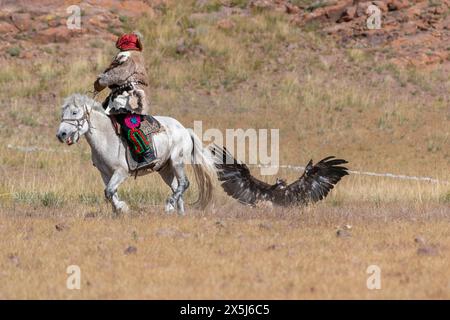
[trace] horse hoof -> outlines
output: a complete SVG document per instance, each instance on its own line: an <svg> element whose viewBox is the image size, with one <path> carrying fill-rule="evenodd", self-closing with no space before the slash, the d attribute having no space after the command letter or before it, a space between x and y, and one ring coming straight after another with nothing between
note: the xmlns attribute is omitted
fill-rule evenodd
<svg viewBox="0 0 450 320"><path fill-rule="evenodd" d="M171 213L175 211L175 206L170 202L172 201L167 201L166 204L166 208L165 206L164 210L166 213Z"/></svg>
<svg viewBox="0 0 450 320"><path fill-rule="evenodd" d="M124 202L120 202L115 208L115 210L114 210L117 215L126 214L129 212L129 208L127 204Z"/></svg>
<svg viewBox="0 0 450 320"><path fill-rule="evenodd" d="M165 208L165 212L168 214L170 214L174 212L175 210L174 206L170 204L167 204Z"/></svg>

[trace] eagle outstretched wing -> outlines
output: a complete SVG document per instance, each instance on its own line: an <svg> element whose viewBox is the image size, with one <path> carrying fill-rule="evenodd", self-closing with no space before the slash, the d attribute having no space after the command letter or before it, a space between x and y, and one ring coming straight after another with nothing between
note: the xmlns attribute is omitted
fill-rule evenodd
<svg viewBox="0 0 450 320"><path fill-rule="evenodd" d="M269 201L277 205L283 206L302 205L319 201L326 197L335 184L340 181L343 176L348 175L348 169L340 165L348 163L345 159L337 159L333 156L325 158L313 165L312 160L309 161L302 176L297 180L288 186L283 180L277 179L276 183L271 185L259 180L251 175L249 168L244 164L235 159L226 149L216 145L211 148L217 170L218 177L222 187L226 193L243 204L254 205L259 201Z"/></svg>
<svg viewBox="0 0 450 320"><path fill-rule="evenodd" d="M210 149L214 157L214 162L217 169L218 178L221 183L222 187L227 194L244 204L253 205L258 201L263 200L270 200L271 195L270 191L273 186L257 179L252 176L247 165L238 161L224 148L215 145Z"/></svg>

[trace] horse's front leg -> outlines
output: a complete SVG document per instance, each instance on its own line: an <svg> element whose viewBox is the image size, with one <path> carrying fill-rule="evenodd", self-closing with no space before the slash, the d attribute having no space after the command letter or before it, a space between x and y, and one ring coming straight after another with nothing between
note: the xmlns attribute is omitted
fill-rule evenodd
<svg viewBox="0 0 450 320"><path fill-rule="evenodd" d="M105 198L112 203L113 209L116 214L126 213L130 210L125 202L120 200L117 191L120 184L124 182L128 176L128 173L122 169L117 169L108 180L107 177L104 177L103 173L102 176L106 185L105 190Z"/></svg>

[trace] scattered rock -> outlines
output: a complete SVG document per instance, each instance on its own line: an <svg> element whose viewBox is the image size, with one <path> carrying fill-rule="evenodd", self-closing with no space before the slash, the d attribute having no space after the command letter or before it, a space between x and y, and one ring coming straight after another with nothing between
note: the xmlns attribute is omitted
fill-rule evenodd
<svg viewBox="0 0 450 320"><path fill-rule="evenodd" d="M336 236L339 238L350 238L352 235L349 230L346 230L340 229L336 231Z"/></svg>
<svg viewBox="0 0 450 320"><path fill-rule="evenodd" d="M450 52L445 41L449 36L448 17L444 14L450 9L450 0L444 0L437 2L431 6L425 1L415 2L407 0L388 0L358 1L349 3L345 0L336 0L335 4L324 6L320 3L313 5L312 12L299 13L298 18L292 20L301 26L314 20L321 23L321 30L325 33L335 37L340 45L347 48L385 48L395 51L395 56L389 56L381 50L374 51L377 58L386 58L391 62L398 65L426 66L447 63L450 59ZM370 5L375 5L382 11L381 24L381 29L369 30L366 25L368 14L367 10ZM341 11L340 16L335 20L336 15Z"/></svg>
<svg viewBox="0 0 450 320"><path fill-rule="evenodd" d="M387 8L388 6L389 11L393 11L398 10L405 8L409 6L409 1L407 0L392 0L392 1L388 3Z"/></svg>
<svg viewBox="0 0 450 320"><path fill-rule="evenodd" d="M7 256L11 263L16 266L16 267L20 265L20 260L18 255L14 253L12 253Z"/></svg>
<svg viewBox="0 0 450 320"><path fill-rule="evenodd" d="M286 12L289 14L298 14L300 12L300 8L297 6L290 3L286 3L285 6L286 8Z"/></svg>
<svg viewBox="0 0 450 320"><path fill-rule="evenodd" d="M68 225L67 227L64 223L60 223L55 225L55 229L58 231L62 231L68 229Z"/></svg>
<svg viewBox="0 0 450 320"><path fill-rule="evenodd" d="M344 0L337 2L333 5L322 7L319 8L310 13L305 15L304 17L305 23L313 20L322 22L326 22L328 21L333 22L337 22L349 6L351 6L353 2L352 0Z"/></svg>
<svg viewBox="0 0 450 320"><path fill-rule="evenodd" d="M43 44L48 43L69 42L71 38L75 35L79 33L79 31L75 30L68 29L66 26L58 26L60 27L51 28L41 31L37 34L35 40L40 43Z"/></svg>
<svg viewBox="0 0 450 320"><path fill-rule="evenodd" d="M29 29L31 25L31 15L28 13L13 13L10 18L15 27L21 31L25 31Z"/></svg>
<svg viewBox="0 0 450 320"><path fill-rule="evenodd" d="M215 225L219 228L226 228L226 226L225 222L221 221L223 220L219 220L215 222Z"/></svg>
<svg viewBox="0 0 450 320"><path fill-rule="evenodd" d="M417 250L417 254L421 256L437 256L439 253L438 247L435 245L428 245L426 239L422 236L417 236L414 238L414 242L419 245L419 246Z"/></svg>
<svg viewBox="0 0 450 320"><path fill-rule="evenodd" d="M10 33L17 32L17 28L14 27L14 25L3 21L0 21L0 34L5 34Z"/></svg>
<svg viewBox="0 0 450 320"><path fill-rule="evenodd" d="M267 223L261 223L257 226L261 229L264 230L268 230L272 229L272 225Z"/></svg>
<svg viewBox="0 0 450 320"><path fill-rule="evenodd" d="M422 236L418 236L414 238L414 242L419 244L423 245L427 242L426 241Z"/></svg>
<svg viewBox="0 0 450 320"><path fill-rule="evenodd" d="M338 23L351 21L352 20L355 18L356 14L357 7L355 6L351 6L347 8L346 8L342 15L341 16L337 21Z"/></svg>
<svg viewBox="0 0 450 320"><path fill-rule="evenodd" d="M126 255L135 254L137 253L137 248L133 246L131 246L127 247L124 251L125 256Z"/></svg>

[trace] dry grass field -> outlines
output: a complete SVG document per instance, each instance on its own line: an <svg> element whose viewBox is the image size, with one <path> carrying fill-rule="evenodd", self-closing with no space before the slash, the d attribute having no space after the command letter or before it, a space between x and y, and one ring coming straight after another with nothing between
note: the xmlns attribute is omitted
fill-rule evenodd
<svg viewBox="0 0 450 320"><path fill-rule="evenodd" d="M449 230L448 207L435 205L409 206L402 205L372 206L361 204L348 204L343 207L322 206L306 210L247 210L231 205L206 212L193 211L187 217L167 216L161 213L161 208L151 206L124 217L113 219L105 212L100 211L93 215L83 212L83 208L61 209L17 209L14 214L2 214L1 235L1 298L54 298L71 299L90 298L213 299L248 298L267 299L333 299L337 298L392 299L449 298ZM66 267L77 264L81 269L81 290L66 289ZM378 265L381 269L381 290L368 290L366 286L368 265ZM352 227L350 236L336 236L336 226L349 223ZM423 237L428 242L425 246L414 242L415 237Z"/></svg>
<svg viewBox="0 0 450 320"><path fill-rule="evenodd" d="M1 60L0 85L0 298L75 299L87 298L230 299L337 299L450 299L450 184L353 175L343 178L325 201L309 208L246 208L232 201L217 188L214 203L204 212L187 207L186 217L163 214L163 202L170 192L157 175L127 181L119 192L133 209L127 216L114 217L104 199L101 177L92 165L86 140L70 147L60 144L55 137L63 98L72 93L89 91L95 78L108 64L115 51L113 41L99 40L81 47L70 42L64 44L67 54L58 55L58 45L44 45L42 57L27 59L8 57ZM123 19L123 30L139 30L144 34L147 66L150 77L154 114L169 115L191 128L194 120L203 120L203 128L280 128L280 163L303 165L309 160L333 155L348 159L349 169L431 177L450 182L450 67L448 63L432 68L400 67L374 57L373 52L359 48L343 48L321 33L319 26L294 27L285 14L265 11L230 16L233 28L218 27L220 2L199 8L196 1L171 2L152 19L146 17L133 21ZM66 267L77 264L81 270L81 290L68 290ZM366 284L370 264L381 267L381 290L369 290ZM293 180L300 172L282 169L278 175ZM196 196L196 187L193 183L186 198L191 202ZM274 181L276 177L264 176L265 181Z"/></svg>

